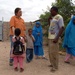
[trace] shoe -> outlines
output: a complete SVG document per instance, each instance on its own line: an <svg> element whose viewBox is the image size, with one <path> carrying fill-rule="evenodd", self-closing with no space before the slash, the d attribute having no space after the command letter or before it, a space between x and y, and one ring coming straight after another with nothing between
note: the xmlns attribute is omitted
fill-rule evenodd
<svg viewBox="0 0 75 75"><path fill-rule="evenodd" d="M11 62L8 64L11 66L13 66L13 63Z"/></svg>
<svg viewBox="0 0 75 75"><path fill-rule="evenodd" d="M57 70L53 68L49 71L54 72Z"/></svg>
<svg viewBox="0 0 75 75"><path fill-rule="evenodd" d="M26 61L26 63L30 63L30 61Z"/></svg>
<svg viewBox="0 0 75 75"><path fill-rule="evenodd" d="M42 57L42 59L49 60L45 57Z"/></svg>
<svg viewBox="0 0 75 75"><path fill-rule="evenodd" d="M11 66L13 66L13 59L10 59L9 64Z"/></svg>
<svg viewBox="0 0 75 75"><path fill-rule="evenodd" d="M20 68L20 72L23 72L25 70L22 68Z"/></svg>
<svg viewBox="0 0 75 75"><path fill-rule="evenodd" d="M70 64L70 62L66 61L64 61L65 63Z"/></svg>
<svg viewBox="0 0 75 75"><path fill-rule="evenodd" d="M27 58L26 63L30 63L30 59L29 61Z"/></svg>
<svg viewBox="0 0 75 75"><path fill-rule="evenodd" d="M40 57L36 57L35 59L40 59Z"/></svg>
<svg viewBox="0 0 75 75"><path fill-rule="evenodd" d="M48 67L54 67L52 65L48 65Z"/></svg>
<svg viewBox="0 0 75 75"><path fill-rule="evenodd" d="M16 67L13 69L16 71L18 71L18 68Z"/></svg>

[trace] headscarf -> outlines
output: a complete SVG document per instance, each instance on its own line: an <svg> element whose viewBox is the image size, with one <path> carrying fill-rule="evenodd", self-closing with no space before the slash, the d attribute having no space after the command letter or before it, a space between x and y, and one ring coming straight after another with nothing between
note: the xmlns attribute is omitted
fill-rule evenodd
<svg viewBox="0 0 75 75"><path fill-rule="evenodd" d="M36 22L34 27L33 28L33 32L32 33L35 39L34 45L39 46L41 46L43 41L43 36L41 23L40 22ZM38 25L39 25L39 27L35 26ZM40 33L40 35L36 34L39 33Z"/></svg>
<svg viewBox="0 0 75 75"><path fill-rule="evenodd" d="M74 15L73 17L70 21L66 28L65 33L63 44L64 49L65 48L69 48L67 47L71 48L75 48L75 24L73 24L73 19L74 21L75 17Z"/></svg>

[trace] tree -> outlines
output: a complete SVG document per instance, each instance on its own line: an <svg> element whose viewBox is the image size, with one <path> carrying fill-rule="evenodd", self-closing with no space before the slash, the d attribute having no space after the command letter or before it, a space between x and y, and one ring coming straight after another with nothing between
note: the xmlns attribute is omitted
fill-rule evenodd
<svg viewBox="0 0 75 75"><path fill-rule="evenodd" d="M48 31L49 26L47 25L49 25L48 21L49 23L48 19L50 15L51 14L47 11L45 12L44 13L40 15L41 23L44 31L44 35L47 36L48 34L47 35Z"/></svg>
<svg viewBox="0 0 75 75"><path fill-rule="evenodd" d="M52 3L52 6L57 6L59 9L59 14L61 14L63 16L64 20L65 28L71 18L71 15L75 13L75 6L72 2L72 0L56 0L55 3ZM40 15L40 19L43 20L41 22L44 29L46 29L45 35L47 35L48 31L48 29L49 25L48 27L49 23L48 18L50 18L49 15L50 17L50 13L48 11L44 12L44 13ZM48 9L49 11L49 6Z"/></svg>
<svg viewBox="0 0 75 75"><path fill-rule="evenodd" d="M71 17L71 15L75 13L75 6L72 2L72 0L56 0L56 1L53 5L53 6L57 6L59 9L59 13L63 16L65 25L66 26L69 21Z"/></svg>

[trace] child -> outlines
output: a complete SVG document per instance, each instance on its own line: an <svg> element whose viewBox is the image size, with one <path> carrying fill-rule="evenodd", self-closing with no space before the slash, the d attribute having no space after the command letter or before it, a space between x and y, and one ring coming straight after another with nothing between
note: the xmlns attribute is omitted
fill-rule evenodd
<svg viewBox="0 0 75 75"><path fill-rule="evenodd" d="M26 59L28 63L33 59L33 51L34 47L33 43L35 40L33 36L32 35L32 29L28 29L28 35L26 37L26 43L27 41L26 50Z"/></svg>
<svg viewBox="0 0 75 75"><path fill-rule="evenodd" d="M14 70L17 71L18 71L18 63L20 67L20 72L23 72L24 71L23 67L23 63L25 55L24 48L25 50L24 45L24 41L23 37L20 37L21 30L18 28L15 29L15 34L12 39L13 43L12 53L11 58L12 56L14 61L13 62ZM19 53L18 51L19 49ZM19 45L18 46L18 44L19 44Z"/></svg>

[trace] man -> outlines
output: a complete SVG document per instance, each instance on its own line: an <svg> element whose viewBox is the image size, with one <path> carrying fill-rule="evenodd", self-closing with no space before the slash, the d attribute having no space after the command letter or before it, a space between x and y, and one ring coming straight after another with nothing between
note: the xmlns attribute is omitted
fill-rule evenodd
<svg viewBox="0 0 75 75"><path fill-rule="evenodd" d="M59 42L58 41L64 29L64 24L62 16L58 14L58 8L53 6L50 10L52 18L50 21L49 34L48 38L49 40L49 55L50 63L51 63L50 67L52 67L51 70L53 72L57 70L58 68L58 56L59 46Z"/></svg>
<svg viewBox="0 0 75 75"><path fill-rule="evenodd" d="M13 37L15 28L19 28L21 31L21 32L20 36L24 38L25 36L26 26L24 20L21 18L22 14L21 8L16 8L14 12L15 15L11 17L9 24L10 24L10 35L11 47L11 49L13 45L12 38ZM13 64L13 58L10 57L9 65L12 66ZM11 50L10 53L11 55Z"/></svg>

